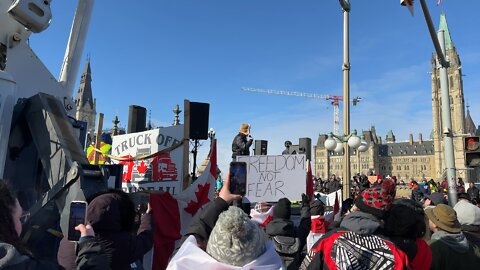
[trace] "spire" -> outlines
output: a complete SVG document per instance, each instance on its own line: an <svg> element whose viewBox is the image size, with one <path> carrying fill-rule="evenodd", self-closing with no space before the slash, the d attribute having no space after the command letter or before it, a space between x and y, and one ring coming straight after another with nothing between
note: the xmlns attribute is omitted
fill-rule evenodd
<svg viewBox="0 0 480 270"><path fill-rule="evenodd" d="M88 56L87 61L85 67L82 73L79 87L76 98L76 101L78 108L84 107L83 106L88 103L94 110L94 103L91 84L91 76L90 59Z"/></svg>
<svg viewBox="0 0 480 270"><path fill-rule="evenodd" d="M386 139L385 139L387 143L391 143L390 142L394 143L395 141L395 137L392 130L389 130L386 136Z"/></svg>
<svg viewBox="0 0 480 270"><path fill-rule="evenodd" d="M443 30L445 39L446 50L449 50L453 48L453 43L448 29L448 25L446 19L445 13L442 12L440 16L440 19L439 30Z"/></svg>
<svg viewBox="0 0 480 270"><path fill-rule="evenodd" d="M473 135L475 135L477 131L476 126L471 117L469 110L470 105L467 105L467 114L465 118L465 129L466 133Z"/></svg>

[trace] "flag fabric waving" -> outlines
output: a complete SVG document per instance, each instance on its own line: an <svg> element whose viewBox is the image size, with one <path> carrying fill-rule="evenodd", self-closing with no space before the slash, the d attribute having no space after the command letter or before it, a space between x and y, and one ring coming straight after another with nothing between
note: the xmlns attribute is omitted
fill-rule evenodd
<svg viewBox="0 0 480 270"><path fill-rule="evenodd" d="M439 6L442 2L442 0L438 0L437 2L437 6Z"/></svg>
<svg viewBox="0 0 480 270"><path fill-rule="evenodd" d="M167 192L159 194L151 194L150 199L154 221L154 244L152 258L152 270L166 269L169 259L176 247L181 236L185 234L191 222L194 218L207 203L213 201L214 197L214 190L217 168L216 145L216 140L213 140L210 155L210 159L205 170L192 185L179 194L174 196Z"/></svg>
<svg viewBox="0 0 480 270"><path fill-rule="evenodd" d="M273 210L275 206L271 206L270 205L268 211L264 212L265 211L258 211L259 209L257 210L257 207L251 209L250 214L251 220L256 223L261 227L265 227L267 226L269 222L273 220ZM258 204L256 205L261 204L262 204L262 203L256 203ZM265 204L267 203L263 203L263 204Z"/></svg>

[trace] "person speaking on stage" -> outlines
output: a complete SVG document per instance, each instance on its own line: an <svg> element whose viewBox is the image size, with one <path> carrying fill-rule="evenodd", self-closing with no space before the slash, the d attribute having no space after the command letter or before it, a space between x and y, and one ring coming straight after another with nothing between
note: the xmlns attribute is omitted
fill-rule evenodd
<svg viewBox="0 0 480 270"><path fill-rule="evenodd" d="M237 156L248 156L250 153L249 149L253 142L253 139L250 134L250 125L245 123L240 125L240 130L233 140L232 145L232 158L235 162Z"/></svg>

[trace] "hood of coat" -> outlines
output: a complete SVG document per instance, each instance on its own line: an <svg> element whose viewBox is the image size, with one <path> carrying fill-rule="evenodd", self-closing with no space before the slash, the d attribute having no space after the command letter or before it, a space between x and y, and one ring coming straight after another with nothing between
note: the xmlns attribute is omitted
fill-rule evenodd
<svg viewBox="0 0 480 270"><path fill-rule="evenodd" d="M378 218L371 214L359 211L355 211L344 217L340 225L340 227L359 234L364 235L370 235L375 233L378 229L383 228L383 223Z"/></svg>
<svg viewBox="0 0 480 270"><path fill-rule="evenodd" d="M283 219L275 219L268 223L266 227L266 231L267 235L272 236L280 235L281 236L294 236L295 230L295 228L293 222L289 220Z"/></svg>
<svg viewBox="0 0 480 270"><path fill-rule="evenodd" d="M96 232L121 232L130 218L127 212L131 211L129 205L132 202L127 202L125 198L115 193L106 193L101 195L100 195L93 199L88 206L87 215L87 220L93 227Z"/></svg>
<svg viewBox="0 0 480 270"><path fill-rule="evenodd" d="M265 252L253 261L243 266L234 266L223 263L217 261L204 251L198 247L194 236L190 235L184 242L179 250L170 261L167 267L167 270L187 270L210 269L236 270L245 269L245 270L252 269L269 269L271 270L282 269L282 262L271 241L267 242L266 248Z"/></svg>
<svg viewBox="0 0 480 270"><path fill-rule="evenodd" d="M467 239L463 233L457 233L455 234L440 230L432 234L431 239L434 240L438 240L446 244L447 245L452 249L459 253L465 253L469 251L469 244Z"/></svg>
<svg viewBox="0 0 480 270"><path fill-rule="evenodd" d="M25 255L23 255L18 252L15 247L7 243L1 242L0 243L0 269L3 269L4 267L16 265L29 258Z"/></svg>

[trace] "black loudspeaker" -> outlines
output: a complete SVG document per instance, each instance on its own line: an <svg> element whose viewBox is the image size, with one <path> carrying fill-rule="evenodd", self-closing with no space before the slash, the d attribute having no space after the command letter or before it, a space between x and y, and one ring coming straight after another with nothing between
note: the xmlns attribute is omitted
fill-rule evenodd
<svg viewBox="0 0 480 270"><path fill-rule="evenodd" d="M300 138L299 141L299 150L298 154L304 154L306 155L306 159L311 161L311 139L309 138Z"/></svg>
<svg viewBox="0 0 480 270"><path fill-rule="evenodd" d="M208 139L209 113L209 103L190 102L190 127L189 125L190 133L190 139L204 140Z"/></svg>
<svg viewBox="0 0 480 270"><path fill-rule="evenodd" d="M267 149L268 141L264 140L255 140L254 156L255 155L267 155Z"/></svg>
<svg viewBox="0 0 480 270"><path fill-rule="evenodd" d="M128 120L127 133L132 133L145 131L146 129L146 119L147 113L146 108L136 105L130 105L129 108L129 115Z"/></svg>

